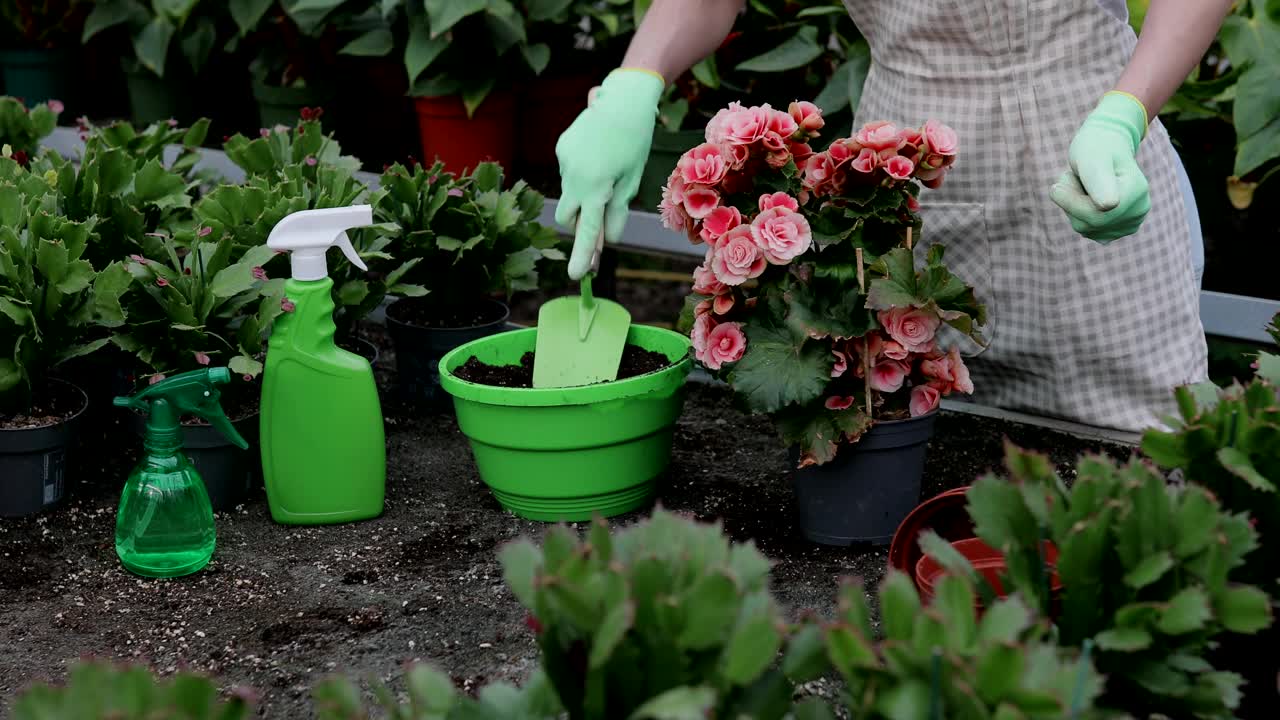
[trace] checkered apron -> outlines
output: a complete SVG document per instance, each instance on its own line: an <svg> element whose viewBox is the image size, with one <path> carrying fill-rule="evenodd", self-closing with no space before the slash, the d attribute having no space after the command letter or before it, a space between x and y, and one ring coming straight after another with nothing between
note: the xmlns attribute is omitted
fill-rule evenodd
<svg viewBox="0 0 1280 720"><path fill-rule="evenodd" d="M877 119L913 126L933 117L956 129L960 155L941 188L921 193L923 225L917 249L918 262L933 243L944 244L948 266L974 288L989 312L984 349L946 327L942 342L959 344L972 372L975 402L1132 432L1158 424L1174 410L1172 387L1207 377L1207 353L1189 244L1189 225L1175 170L1178 160L1163 125L1154 120L1137 156L1149 183L1152 208L1139 233L1104 246L1074 233L1064 212L1051 201L1048 190L1066 166L1068 147L1081 122L1120 74L1137 40L1123 16L1100 5L1107 0L845 0L845 5L872 48L872 61L854 126Z"/></svg>

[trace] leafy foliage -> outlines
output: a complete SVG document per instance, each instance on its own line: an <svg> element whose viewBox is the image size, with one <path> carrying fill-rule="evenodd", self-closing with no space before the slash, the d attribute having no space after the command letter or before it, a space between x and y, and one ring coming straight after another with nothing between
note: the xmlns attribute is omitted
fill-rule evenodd
<svg viewBox="0 0 1280 720"><path fill-rule="evenodd" d="M1254 633L1272 624L1272 611L1267 595L1255 587L1234 582L1246 555L1257 547L1257 536L1245 515L1228 513L1213 495L1200 486L1172 487L1148 465L1133 461L1123 466L1102 457L1085 457L1077 464L1077 480L1069 490L1045 457L1006 444L1006 464L1011 480L989 475L977 481L968 492L968 510L978 537L1004 553L1007 567L1001 578L1002 586L1032 602L1042 616L1056 615L1060 643L1071 647L1096 642L1098 668L1108 677L1103 706L1206 718L1229 718L1239 701L1240 675L1215 670L1204 657L1212 642L1225 633ZM1058 614L1049 587L1049 569L1041 554L1046 540L1059 550L1056 568L1064 589ZM942 561L935 544L927 541L921 547Z"/></svg>
<svg viewBox="0 0 1280 720"><path fill-rule="evenodd" d="M395 48L392 3L361 0L233 0L228 6L235 25L235 32L229 46L236 49L242 41L256 47L256 54L250 69L270 87L306 87L326 84L340 56L384 57Z"/></svg>
<svg viewBox="0 0 1280 720"><path fill-rule="evenodd" d="M214 0L175 0L167 2L143 2L139 0L97 0L85 21L81 39L84 44L102 32L118 28L127 32L133 51L132 64L161 78L175 75L175 69L169 62L171 53L179 53L187 65L176 74L199 75L207 65L220 37L219 23L225 16L225 4Z"/></svg>
<svg viewBox="0 0 1280 720"><path fill-rule="evenodd" d="M119 667L100 661L78 663L74 665L64 688L38 684L20 696L13 706L14 720L66 720L109 717L124 720L164 717L180 720L241 720L250 717L251 703L244 693L234 693L227 699L218 698L218 686L207 678L190 672L180 672L165 680L158 680L142 666Z"/></svg>
<svg viewBox="0 0 1280 720"><path fill-rule="evenodd" d="M55 169L39 174L25 170L13 159L0 157L0 414L25 414L35 401L45 398L48 377L62 362L94 352L107 344L106 334L95 329L121 326L127 319L119 301L130 282L128 273L120 262L103 265L100 272L85 257L87 248L96 240L97 218L78 221L66 217L67 198L60 193L61 175Z"/></svg>
<svg viewBox="0 0 1280 720"><path fill-rule="evenodd" d="M396 284L408 282L431 293L443 305L464 305L493 292L511 294L537 288L537 267L543 259L564 260L563 254L556 247L558 232L538 222L544 197L521 180L505 191L502 167L495 163L482 163L461 178L445 172L440 162L431 167L416 165L411 170L398 163L385 170L380 179L380 189L372 197L379 232L391 240L387 252L412 264L395 275Z"/></svg>
<svg viewBox="0 0 1280 720"><path fill-rule="evenodd" d="M0 144L9 147L14 155L21 153L29 157L37 152L41 140L49 135L55 129L60 111L56 110L47 103L42 103L28 109L20 99L4 96L0 98Z"/></svg>
<svg viewBox="0 0 1280 720"><path fill-rule="evenodd" d="M57 47L68 41L74 41L89 9L92 4L92 0L8 0L0 5L0 13L3 17L6 25L0 36L6 47L18 46L34 49L40 49Z"/></svg>

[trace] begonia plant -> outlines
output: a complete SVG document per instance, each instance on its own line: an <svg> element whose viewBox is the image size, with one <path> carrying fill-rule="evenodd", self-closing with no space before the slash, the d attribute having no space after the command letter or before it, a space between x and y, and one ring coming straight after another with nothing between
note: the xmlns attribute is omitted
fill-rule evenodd
<svg viewBox="0 0 1280 720"><path fill-rule="evenodd" d="M956 347L943 348L937 335L944 324L981 344L985 310L970 286L946 269L942 245L930 246L919 269L913 259L912 238L920 229L919 186L938 187L957 156L956 132L934 119L912 129L875 121L815 154L809 144L825 125L821 110L810 102L793 102L787 111L733 103L708 122L704 143L684 153L670 177L659 209L667 228L685 231L693 243L707 246L705 261L697 270L679 327L691 336L698 364L728 383L751 411L770 414L787 442L799 448L801 467L830 462L842 442L854 442L877 421L918 417L934 411L943 395L974 392L968 371Z"/></svg>

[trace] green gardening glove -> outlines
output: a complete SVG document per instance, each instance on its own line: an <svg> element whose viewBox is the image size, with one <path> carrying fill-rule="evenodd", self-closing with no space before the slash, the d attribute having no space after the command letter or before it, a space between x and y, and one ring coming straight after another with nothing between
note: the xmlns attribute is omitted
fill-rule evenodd
<svg viewBox="0 0 1280 720"><path fill-rule="evenodd" d="M1132 95L1114 91L1106 94L1080 127L1069 148L1070 171L1064 173L1050 191L1051 199L1069 215L1073 229L1084 236L1104 244L1137 232L1150 209L1148 182L1136 160L1136 154L1149 122L1145 107Z"/></svg>
<svg viewBox="0 0 1280 720"><path fill-rule="evenodd" d="M587 273L602 225L607 242L616 243L620 239L628 217L629 204L637 193L652 141L659 100L666 83L657 73L636 69L620 69L612 72L605 80L589 105L559 138L556 148L562 182L562 189L555 217L560 226L572 228L576 217L575 241L568 268L569 277L576 282Z"/></svg>

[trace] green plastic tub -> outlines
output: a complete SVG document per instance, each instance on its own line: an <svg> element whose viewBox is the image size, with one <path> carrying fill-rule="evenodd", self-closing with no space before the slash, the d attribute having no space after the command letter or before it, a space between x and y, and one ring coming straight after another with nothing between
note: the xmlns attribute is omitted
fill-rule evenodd
<svg viewBox="0 0 1280 720"><path fill-rule="evenodd" d="M654 500L657 480L669 464L675 424L683 409L685 381L692 367L689 338L676 332L648 326L632 325L628 342L667 356L675 364L650 374L605 384L559 389L521 389L479 385L462 380L451 373L473 355L489 365L518 364L523 354L535 350L537 328L509 331L475 340L451 351L440 360L441 386L452 396L460 429L468 437L479 473L504 508L523 518L548 522L589 520L594 515L609 517L639 509Z"/></svg>

